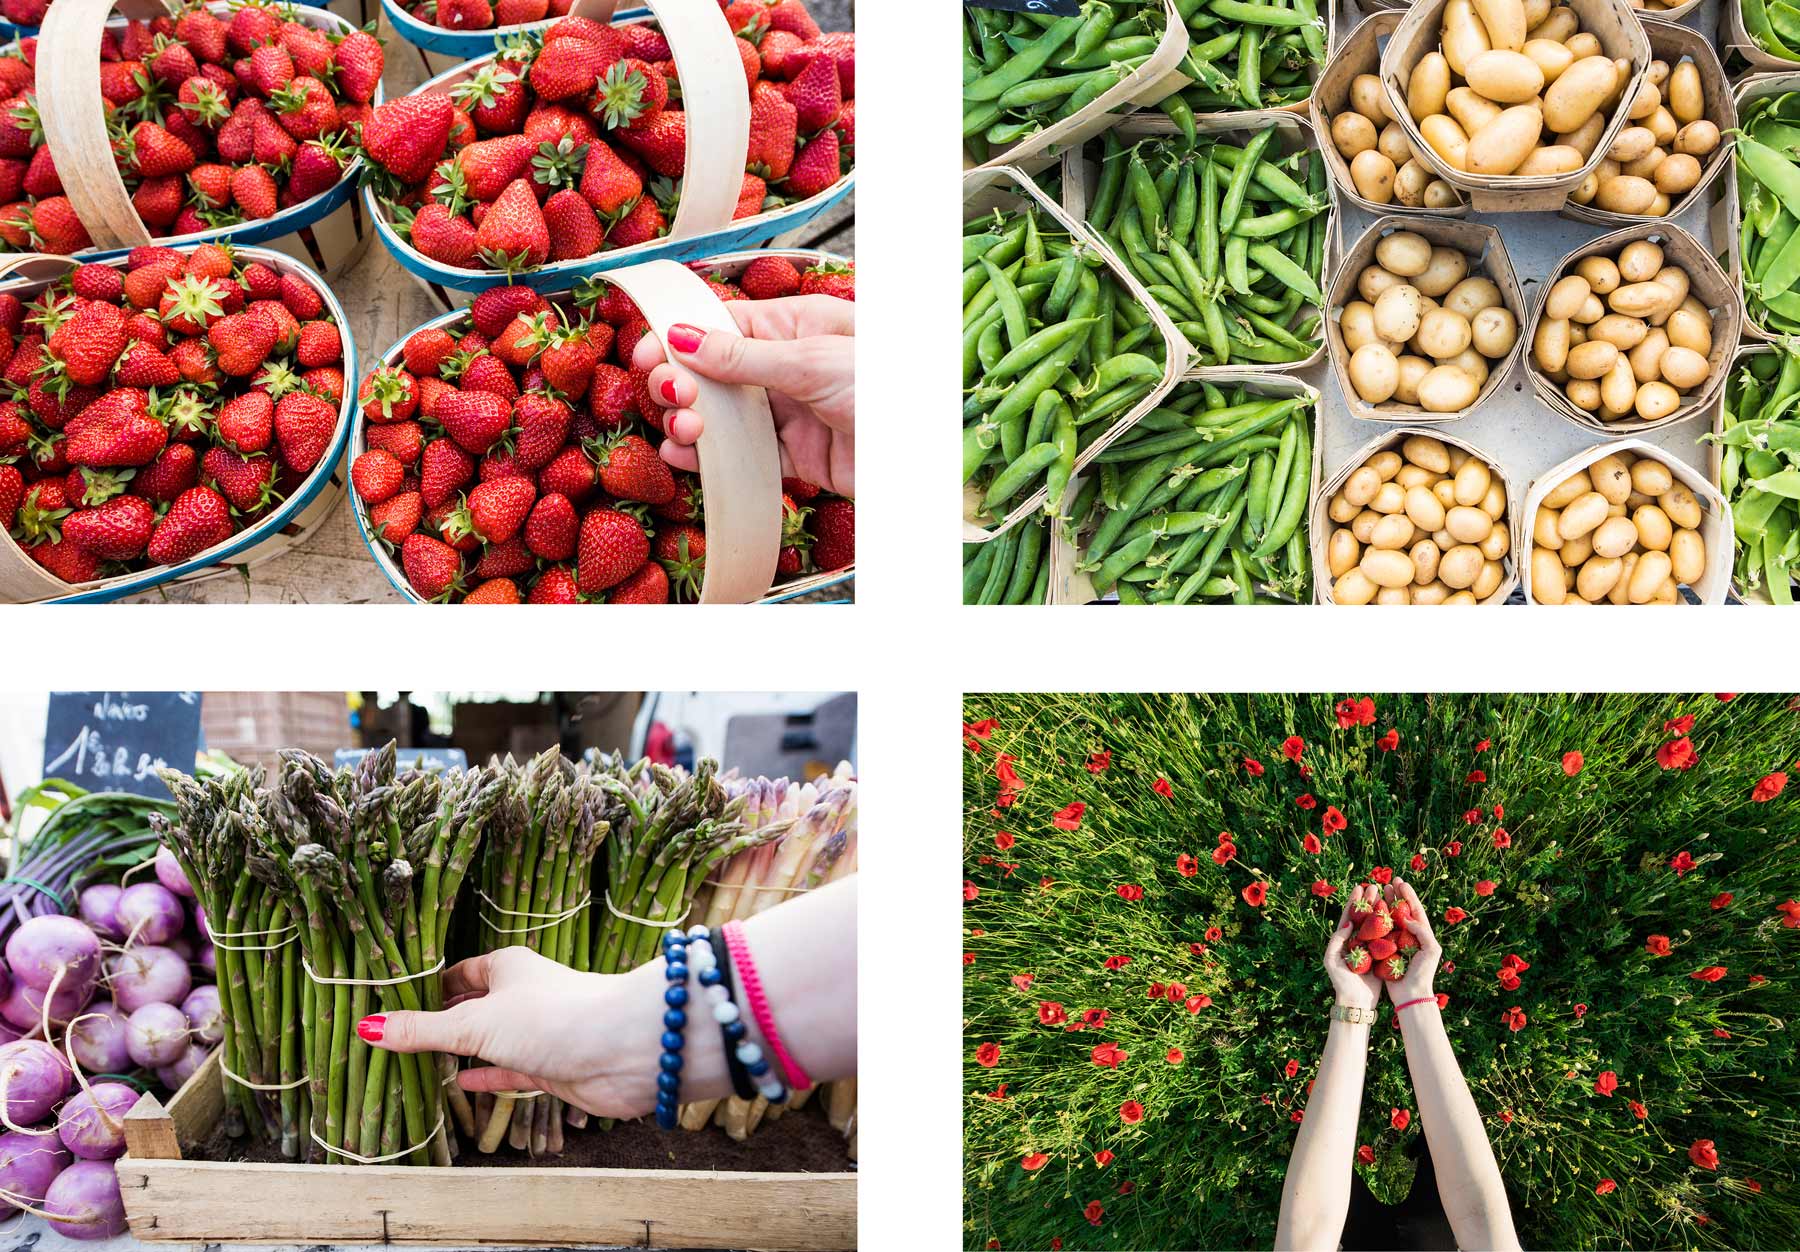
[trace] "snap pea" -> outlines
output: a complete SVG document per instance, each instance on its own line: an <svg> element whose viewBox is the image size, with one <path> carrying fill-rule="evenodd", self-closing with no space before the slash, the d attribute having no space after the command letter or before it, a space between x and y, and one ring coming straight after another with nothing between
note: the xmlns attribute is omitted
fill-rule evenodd
<svg viewBox="0 0 1800 1252"><path fill-rule="evenodd" d="M1015 528L1020 533L1013 571L1001 599L1004 604L1014 605L1024 603L1029 595L1037 577L1046 546L1047 527L1034 518Z"/></svg>
<svg viewBox="0 0 1800 1252"><path fill-rule="evenodd" d="M1723 446L1719 484L1731 504L1734 534L1738 542L1733 578L1739 595L1786 606L1795 602L1795 582L1800 580L1800 409L1800 348L1785 342L1745 358L1728 378L1719 434L1702 436Z"/></svg>
<svg viewBox="0 0 1800 1252"><path fill-rule="evenodd" d="M1029 46L1017 52L1000 67L964 85L963 94L965 102L995 101L1013 87L1029 80L1043 68L1063 45L1076 35L1082 25L1080 17L1067 17L1058 20Z"/></svg>
<svg viewBox="0 0 1800 1252"><path fill-rule="evenodd" d="M995 549L989 565L987 575L977 599L977 604L990 605L999 603L1005 592L1016 558L1021 529L1015 527L988 541Z"/></svg>

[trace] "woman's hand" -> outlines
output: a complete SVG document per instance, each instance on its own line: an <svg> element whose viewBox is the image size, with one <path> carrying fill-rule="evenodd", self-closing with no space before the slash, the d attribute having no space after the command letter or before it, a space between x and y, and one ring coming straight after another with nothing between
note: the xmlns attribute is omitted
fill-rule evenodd
<svg viewBox="0 0 1800 1252"><path fill-rule="evenodd" d="M675 467L694 471L699 465L694 445L703 431L703 417L691 407L699 397L694 372L720 382L759 386L767 390L780 444L783 476L798 477L842 496L854 497L855 344L853 303L830 296L810 295L760 301L734 300L725 303L743 335L678 324L668 332L672 363L655 335L643 335L633 353L633 365L649 371L650 393L665 405L662 457Z"/></svg>
<svg viewBox="0 0 1800 1252"><path fill-rule="evenodd" d="M1396 1005L1412 1000L1432 997L1434 977L1442 958L1442 947L1436 939L1421 903L1413 887L1402 879L1394 879L1387 888L1387 899L1390 906L1402 901L1409 905L1412 917L1405 925L1418 941L1420 947L1407 954L1407 968L1403 978L1386 984L1389 996Z"/></svg>
<svg viewBox="0 0 1800 1252"><path fill-rule="evenodd" d="M1381 981L1371 973L1355 974L1343 962L1346 942L1354 935L1354 924L1350 917L1352 905L1366 900L1372 903L1378 896L1378 890L1373 884L1360 884L1354 888L1341 916L1340 923L1326 947L1324 963L1338 1002L1350 1007L1373 1008L1379 1001Z"/></svg>

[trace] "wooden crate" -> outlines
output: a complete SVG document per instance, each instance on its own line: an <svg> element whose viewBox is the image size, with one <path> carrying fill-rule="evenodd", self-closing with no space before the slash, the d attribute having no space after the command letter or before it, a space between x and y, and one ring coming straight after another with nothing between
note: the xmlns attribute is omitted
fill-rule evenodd
<svg viewBox="0 0 1800 1252"><path fill-rule="evenodd" d="M183 1159L182 1149L206 1140L224 1111L217 1052L164 1107L153 1095L144 1095L126 1118L127 1153L116 1165L131 1233L140 1240L200 1243L384 1243L550 1245L593 1244L637 1247L770 1249L779 1252L822 1252L856 1246L856 1175L642 1169L353 1166L216 1162Z"/></svg>

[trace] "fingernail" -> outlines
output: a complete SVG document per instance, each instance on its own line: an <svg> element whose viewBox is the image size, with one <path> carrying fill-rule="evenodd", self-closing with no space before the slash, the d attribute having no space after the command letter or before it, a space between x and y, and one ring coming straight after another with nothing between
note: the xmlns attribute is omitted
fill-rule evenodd
<svg viewBox="0 0 1800 1252"><path fill-rule="evenodd" d="M677 397L675 384L672 379L665 379L660 388L662 396L668 404L675 405L679 403Z"/></svg>
<svg viewBox="0 0 1800 1252"><path fill-rule="evenodd" d="M675 324L670 327L667 333L668 344L678 352L693 353L699 349L704 339L704 332L695 327L685 324Z"/></svg>
<svg viewBox="0 0 1800 1252"><path fill-rule="evenodd" d="M359 1037L368 1043L376 1043L383 1039L385 1024L385 1015L377 1014L364 1017L357 1024L356 1030Z"/></svg>

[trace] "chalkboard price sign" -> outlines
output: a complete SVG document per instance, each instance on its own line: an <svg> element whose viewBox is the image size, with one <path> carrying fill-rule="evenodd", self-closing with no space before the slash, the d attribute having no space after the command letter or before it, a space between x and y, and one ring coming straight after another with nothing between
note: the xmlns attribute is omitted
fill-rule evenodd
<svg viewBox="0 0 1800 1252"><path fill-rule="evenodd" d="M61 778L92 790L122 791L167 800L169 792L155 772L162 767L192 770L201 737L201 692L101 692L52 692L46 722L43 777Z"/></svg>
<svg viewBox="0 0 1800 1252"><path fill-rule="evenodd" d="M1081 0L965 0L966 5L985 8L1057 16L1075 16L1081 11Z"/></svg>

